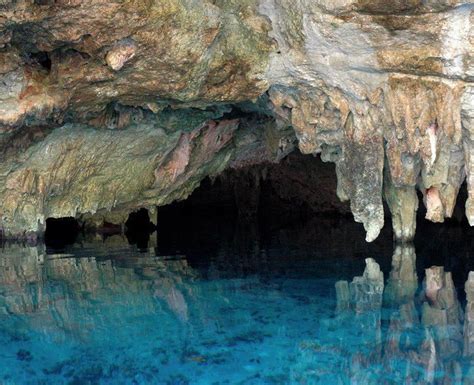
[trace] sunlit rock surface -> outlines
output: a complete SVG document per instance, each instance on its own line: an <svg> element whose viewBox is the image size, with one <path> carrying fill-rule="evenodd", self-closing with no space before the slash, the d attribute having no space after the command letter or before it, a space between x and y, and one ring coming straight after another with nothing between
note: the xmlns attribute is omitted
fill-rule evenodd
<svg viewBox="0 0 474 385"><path fill-rule="evenodd" d="M110 211L127 212L185 198L205 176L221 173L225 168L268 161L277 162L297 146L303 154L320 154L323 160L336 163L338 198L349 201L355 221L363 223L368 241L375 240L384 224L383 199L387 201L393 219L394 237L406 241L412 239L416 229L417 189L423 193L427 219L438 223L451 216L461 184L467 180L466 216L474 225L474 87L474 4L464 0L423 1L299 0L192 1L184 0L148 1L17 1L0 2L0 217L3 236L18 236L43 230L46 217L105 215Z"/></svg>

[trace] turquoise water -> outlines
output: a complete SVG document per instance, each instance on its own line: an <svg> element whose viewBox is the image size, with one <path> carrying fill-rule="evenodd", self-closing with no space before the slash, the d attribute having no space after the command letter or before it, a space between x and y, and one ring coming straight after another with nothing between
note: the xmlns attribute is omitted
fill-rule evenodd
<svg viewBox="0 0 474 385"><path fill-rule="evenodd" d="M414 249L396 249L397 261L382 255L344 255L345 251L328 251L271 246L267 248L252 244L244 254L230 245L207 256L163 255L154 247L138 250L119 240L114 243L89 243L67 248L61 253L47 253L44 246L29 247L5 246L0 255L0 378L1 384L283 384L468 384L472 364L462 354L463 346L462 323L432 326L422 320L422 309L426 302L420 294L422 276L417 276ZM357 312L354 305L337 299L335 285L341 278L350 281L365 270L364 257L374 257L386 272L383 305L377 305L368 286L365 310ZM414 275L415 281L405 278Z"/></svg>

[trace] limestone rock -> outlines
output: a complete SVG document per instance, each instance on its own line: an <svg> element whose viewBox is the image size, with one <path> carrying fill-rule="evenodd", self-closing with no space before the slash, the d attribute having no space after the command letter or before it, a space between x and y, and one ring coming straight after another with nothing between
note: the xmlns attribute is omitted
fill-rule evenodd
<svg viewBox="0 0 474 385"><path fill-rule="evenodd" d="M136 52L136 47L134 42L130 40L125 39L115 44L113 48L109 51L108 51L105 59L107 63L113 70L117 71L121 69L124 65L127 62L135 56Z"/></svg>
<svg viewBox="0 0 474 385"><path fill-rule="evenodd" d="M474 6L470 1L454 0L432 1L291 0L199 1L177 0L153 1L76 1L34 2L23 0L0 2L0 225L5 236L40 231L45 218L52 216L81 215L104 210L128 210L162 204L187 196L205 176L213 175L232 165L280 160L293 149L294 137L301 153L320 154L323 160L336 163L337 196L349 203L355 220L365 226L367 241L375 240L384 224L383 198L387 201L392 215L395 239L410 241L416 231L417 189L423 193L429 221L441 222L452 215L459 189L466 178L468 187L466 214L472 226L474 222L473 152ZM230 111L267 117L265 122L244 118L254 129L246 131L224 115Z"/></svg>

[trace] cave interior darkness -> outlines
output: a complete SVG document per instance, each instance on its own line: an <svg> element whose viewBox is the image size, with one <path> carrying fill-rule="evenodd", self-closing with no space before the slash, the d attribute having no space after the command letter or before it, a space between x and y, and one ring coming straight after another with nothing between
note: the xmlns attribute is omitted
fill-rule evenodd
<svg viewBox="0 0 474 385"><path fill-rule="evenodd" d="M151 235L157 230L160 242L164 245L185 243L197 234L202 238L211 239L218 233L229 232L233 233L237 229L258 230L259 235L270 235L282 229L297 228L309 222L316 223L322 232L328 226L333 227L348 226L356 237L365 238L362 225L354 223L348 202L340 202L336 195L337 180L334 163L323 163L319 156L305 155L295 150L278 164L261 164L238 169L229 169L215 178L205 178L200 185L187 199L158 208L157 227L151 223L148 211L143 208L130 214L123 230L130 243L145 248ZM444 239L444 233L457 232L465 241L473 233L464 215L464 204L467 194L466 184L462 185L453 216L442 224L435 224L423 219L426 212L420 192L417 225L417 234L415 241L423 239ZM75 218L49 218L46 223L45 242L52 249L61 248L78 240L86 235L86 230ZM389 210L385 204L385 226L376 243L386 242L391 244L392 237ZM105 223L103 228L97 231L105 238L121 232L121 227Z"/></svg>
<svg viewBox="0 0 474 385"><path fill-rule="evenodd" d="M303 248L312 249L318 248L324 252L330 250L364 259L368 253L387 257L382 260L390 261L393 250L391 223L388 207L385 206L385 225L377 240L369 244L365 242L365 233L362 225L354 222L348 203L339 201L336 195L337 182L334 163L322 163L320 156L304 155L296 150L277 164L262 164L240 169L229 169L217 177L204 179L199 186L187 199L158 208L157 227L150 220L149 213L145 208L131 213L124 227L104 223L104 227L91 234L74 218L47 219L45 242L48 253L63 252L69 245L85 242L92 237L95 241L99 236L104 242L112 236L125 236L129 244L134 245L140 250L146 250L153 244L157 255L186 255L192 263L202 263L206 255L217 255L225 243L233 250L250 254L257 243L262 247L287 245L289 249ZM445 266L453 271L456 285L461 289L465 281L467 272L474 268L474 261L469 255L474 248L474 230L470 228L464 215L464 204L467 192L464 184L459 194L454 216L440 225L424 220L425 210L420 192L416 236L414 242L417 253L417 269L422 277L424 268L437 264ZM391 266L381 266L389 272Z"/></svg>
<svg viewBox="0 0 474 385"><path fill-rule="evenodd" d="M149 235L156 230L161 234L160 239L170 239L177 235L189 234L198 228L200 232L213 229L216 223L220 227L232 228L236 226L257 227L261 230L271 232L279 228L290 226L307 221L315 217L337 218L351 220L350 208L347 202L340 202L336 195L336 177L334 164L321 162L319 156L303 155L296 150L277 164L263 164L237 169L230 169L215 178L206 177L200 185L187 199L158 208L158 223L156 227L151 223L148 211L143 208L130 214L124 228L125 234L130 242L144 244ZM54 249L73 243L87 232L85 226L72 217L65 218L48 218L46 222L45 241L47 245ZM105 237L122 232L120 227L104 223L104 227L97 230Z"/></svg>

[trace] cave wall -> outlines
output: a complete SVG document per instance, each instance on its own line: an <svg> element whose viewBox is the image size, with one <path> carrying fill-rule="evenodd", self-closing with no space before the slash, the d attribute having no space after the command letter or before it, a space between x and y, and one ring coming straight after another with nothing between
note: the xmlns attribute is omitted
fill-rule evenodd
<svg viewBox="0 0 474 385"><path fill-rule="evenodd" d="M427 219L438 223L451 216L460 185L467 180L466 217L474 225L474 141L473 34L474 5L468 1L260 0L60 1L0 1L0 219L3 236L20 236L42 232L47 217L122 218L130 211L186 198L205 176L220 174L223 170L267 162L278 162L297 145L303 154L320 154L322 159L336 164L338 198L349 203L355 220L364 224L367 241L375 240L384 224L383 199L388 202L396 239L412 240L416 229L417 189L423 193Z"/></svg>

